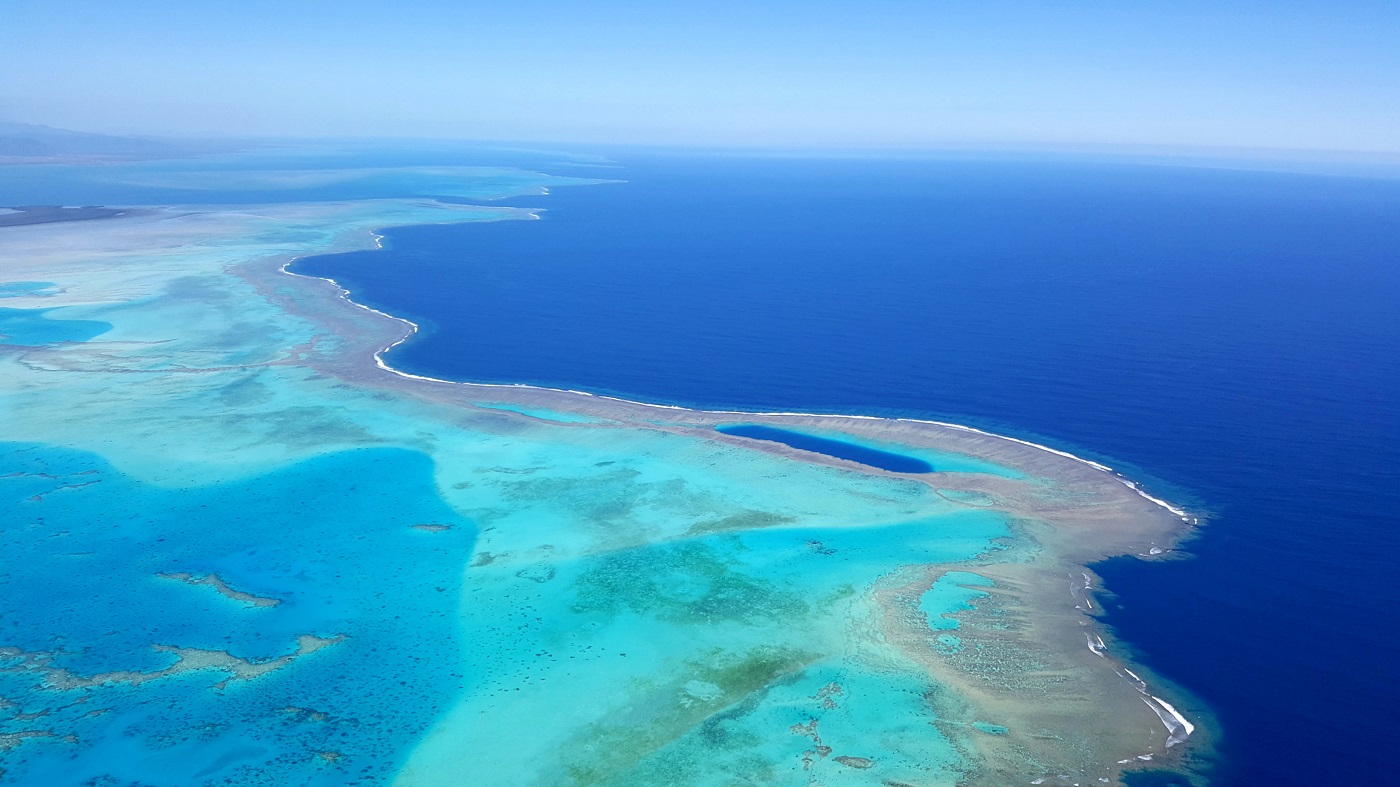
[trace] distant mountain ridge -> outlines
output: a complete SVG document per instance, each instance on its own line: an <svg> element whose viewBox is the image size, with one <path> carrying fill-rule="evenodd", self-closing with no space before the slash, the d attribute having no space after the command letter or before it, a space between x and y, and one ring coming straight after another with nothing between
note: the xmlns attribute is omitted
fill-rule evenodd
<svg viewBox="0 0 1400 787"><path fill-rule="evenodd" d="M44 125L0 121L0 158L20 161L71 157L90 158L158 158L238 148L244 145L226 141L180 140L125 136L67 130Z"/></svg>
<svg viewBox="0 0 1400 787"><path fill-rule="evenodd" d="M0 122L0 156L31 157L44 157L73 155L92 156L147 156L168 154L175 148L168 143L147 139L65 130L42 125L6 122Z"/></svg>

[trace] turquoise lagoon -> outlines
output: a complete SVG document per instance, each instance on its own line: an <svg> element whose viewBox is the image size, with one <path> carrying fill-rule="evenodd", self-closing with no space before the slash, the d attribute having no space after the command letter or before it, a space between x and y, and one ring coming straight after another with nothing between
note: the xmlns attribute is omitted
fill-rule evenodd
<svg viewBox="0 0 1400 787"><path fill-rule="evenodd" d="M1127 684L1080 645L1038 659L1036 670L1104 694L1102 710L1066 716L1056 731L1000 678L943 662L956 620L985 613L982 586L1024 583L1023 605L1054 597L1058 616L1072 616L1045 523L1067 521L1065 500L1153 520L1154 508L1073 463L1018 446L978 453L972 438L882 433L879 421L806 424L815 433L913 453L946 470L933 481L816 463L723 439L712 428L731 416L665 411L561 393L441 384L397 376L374 365L375 351L403 337L404 324L353 306L325 283L280 272L293 256L371 245L373 228L398 224L534 218L531 209L455 205L421 199L421 192L478 197L535 193L570 181L516 170L376 170L361 174L228 174L220 188L291 191L282 201L234 208L165 209L119 221L5 228L6 307L0 315L0 481L5 569L0 578L0 765L5 783L188 785L974 784L1005 778L1117 778L1123 756L1164 753L1165 732ZM153 170L130 182L192 189L207 177ZM349 183L381 197L313 201L303 191ZM1118 710L1139 714L1102 740L1077 741ZM1060 748L1017 736L1022 729L1075 741ZM1058 577L1042 595L1026 577Z"/></svg>
<svg viewBox="0 0 1400 787"><path fill-rule="evenodd" d="M49 282L18 281L12 282L0 283L0 298L53 294L53 283Z"/></svg>
<svg viewBox="0 0 1400 787"><path fill-rule="evenodd" d="M68 342L79 342L86 341L105 332L111 328L109 324L99 321L76 319L57 319L46 316L47 309L12 309L0 307L0 344L37 346Z"/></svg>

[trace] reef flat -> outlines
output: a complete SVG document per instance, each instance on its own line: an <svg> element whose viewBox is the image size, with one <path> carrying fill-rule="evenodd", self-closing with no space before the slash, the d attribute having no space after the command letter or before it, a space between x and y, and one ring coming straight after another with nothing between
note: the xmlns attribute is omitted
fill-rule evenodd
<svg viewBox="0 0 1400 787"><path fill-rule="evenodd" d="M1188 773L1205 747L1202 708L1121 655L1094 616L1092 562L1114 554L1162 555L1190 531L1184 516L1103 467L1038 446L950 424L843 416L704 412L538 388L463 384L414 377L390 370L380 354L413 334L411 323L355 305L336 284L287 271L296 256L374 246L374 228L413 223L533 219L534 211L402 199L229 208L159 208L109 220L7 227L0 238L6 309L0 310L0 504L6 506L0 602L0 764L13 783L524 785L952 785L1113 783L1143 767ZM758 426L809 437L785 442L744 436ZM861 457L908 458L882 467Z"/></svg>

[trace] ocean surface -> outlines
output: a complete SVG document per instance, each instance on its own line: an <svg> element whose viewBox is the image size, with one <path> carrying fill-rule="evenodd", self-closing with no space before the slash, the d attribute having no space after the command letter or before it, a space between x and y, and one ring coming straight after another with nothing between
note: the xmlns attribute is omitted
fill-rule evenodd
<svg viewBox="0 0 1400 787"><path fill-rule="evenodd" d="M1107 582L1107 620L1137 657L1206 701L1219 714L1220 784L1379 784L1391 781L1399 681L1400 426L1400 181L1080 161L771 159L622 152L612 167L577 167L539 157L531 164L556 174L625 181L518 198L505 204L546 208L542 220L390 229L383 250L303 259L296 271L335 278L359 301L420 323L422 334L387 354L388 363L412 373L459 380L537 384L706 408L821 411L943 418L1025 437L1100 459L1201 515L1206 524L1181 559L1152 563L1116 558L1096 566ZM170 197L149 181L141 195Z"/></svg>

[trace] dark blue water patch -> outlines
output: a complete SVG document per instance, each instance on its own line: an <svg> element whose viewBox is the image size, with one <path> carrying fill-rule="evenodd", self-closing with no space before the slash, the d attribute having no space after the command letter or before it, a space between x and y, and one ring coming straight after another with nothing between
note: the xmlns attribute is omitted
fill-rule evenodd
<svg viewBox="0 0 1400 787"><path fill-rule="evenodd" d="M388 354L388 362L412 372L457 380L529 383L716 409L845 412L952 420L1007 432L1126 468L1138 467L1209 504L1210 524L1191 546L1195 559L1148 565L1132 559L1100 567L1117 600L1107 619L1146 663L1200 695L1219 715L1225 769L1215 784L1386 783L1400 682L1379 680L1400 657L1394 602L1400 541L1400 329L1400 182L1188 168L994 162L767 160L619 155L627 183L558 191L531 204L548 207L541 221L392 229L387 251L343 255L318 262L377 308L427 319L435 328Z"/></svg>
<svg viewBox="0 0 1400 787"><path fill-rule="evenodd" d="M1153 770L1144 770L1125 773L1122 781L1123 787L1192 787L1192 782L1184 776L1169 771Z"/></svg>
<svg viewBox="0 0 1400 787"><path fill-rule="evenodd" d="M920 459L867 447L844 441L814 436L790 430L754 424L718 426L715 430L728 435L780 443L791 447L857 463L896 473L928 473L936 471L932 465Z"/></svg>
<svg viewBox="0 0 1400 787"><path fill-rule="evenodd" d="M111 324L102 321L57 319L46 316L52 309L20 309L0 307L0 344L27 346L39 346L64 342L78 342L87 341L111 329Z"/></svg>

